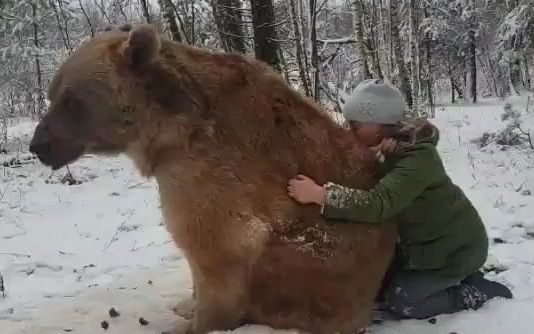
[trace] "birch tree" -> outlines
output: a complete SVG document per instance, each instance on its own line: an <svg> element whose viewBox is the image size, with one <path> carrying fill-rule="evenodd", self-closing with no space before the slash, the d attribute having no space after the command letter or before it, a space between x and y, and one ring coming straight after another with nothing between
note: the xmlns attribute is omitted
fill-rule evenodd
<svg viewBox="0 0 534 334"><path fill-rule="evenodd" d="M364 14L363 0L353 0L352 4L354 15L354 29L359 52L361 61L363 75L367 79L372 77L371 73L369 69L369 65L366 47L365 43L363 18Z"/></svg>
<svg viewBox="0 0 534 334"><path fill-rule="evenodd" d="M400 24L397 1L390 1L390 10L391 32L391 36L393 51L395 59L398 75L398 80L400 83L400 89L405 96L406 102L409 108L413 108L413 104L412 91L410 81L408 75L404 58L404 52L401 41L399 32Z"/></svg>

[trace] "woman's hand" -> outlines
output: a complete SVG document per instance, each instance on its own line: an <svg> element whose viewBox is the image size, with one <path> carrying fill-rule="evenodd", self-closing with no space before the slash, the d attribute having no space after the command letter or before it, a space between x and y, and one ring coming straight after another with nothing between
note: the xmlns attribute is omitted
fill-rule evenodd
<svg viewBox="0 0 534 334"><path fill-rule="evenodd" d="M391 138L386 138L381 141L381 143L376 146L375 145L372 149L376 151L380 151L384 154L387 155L393 153L397 151L399 147L399 143L398 140Z"/></svg>
<svg viewBox="0 0 534 334"><path fill-rule="evenodd" d="M378 162L382 163L385 161L385 157L391 154L396 152L399 148L399 142L396 140L392 138L385 138L377 145L371 148L372 151L375 152L375 156Z"/></svg>
<svg viewBox="0 0 534 334"><path fill-rule="evenodd" d="M326 199L327 192L325 187L319 185L312 179L303 175L299 175L295 178L290 179L287 188L289 196L296 201L301 204L309 204L314 203L322 206Z"/></svg>

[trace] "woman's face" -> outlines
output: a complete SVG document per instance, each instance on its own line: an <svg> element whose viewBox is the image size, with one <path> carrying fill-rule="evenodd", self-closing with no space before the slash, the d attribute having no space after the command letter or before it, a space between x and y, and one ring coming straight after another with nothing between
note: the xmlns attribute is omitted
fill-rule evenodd
<svg viewBox="0 0 534 334"><path fill-rule="evenodd" d="M382 141L384 137L381 131L381 125L377 124L366 123L362 123L353 121L348 121L350 130L359 141L365 145L369 147L376 146Z"/></svg>

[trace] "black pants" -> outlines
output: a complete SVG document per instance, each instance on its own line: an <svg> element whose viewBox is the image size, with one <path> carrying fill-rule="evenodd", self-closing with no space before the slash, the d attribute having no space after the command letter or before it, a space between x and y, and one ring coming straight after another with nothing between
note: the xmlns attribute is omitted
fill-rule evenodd
<svg viewBox="0 0 534 334"><path fill-rule="evenodd" d="M399 316L406 318L428 318L440 314L453 313L463 309L458 303L458 299L454 292L454 287L458 286L465 277L450 278L435 274L431 272L413 271L405 271L401 270L390 274L383 291L382 300L385 307L390 311Z"/></svg>

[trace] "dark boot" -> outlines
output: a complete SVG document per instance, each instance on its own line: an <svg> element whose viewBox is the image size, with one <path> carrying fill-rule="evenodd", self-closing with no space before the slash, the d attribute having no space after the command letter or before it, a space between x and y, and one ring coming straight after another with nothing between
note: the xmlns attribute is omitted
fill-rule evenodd
<svg viewBox="0 0 534 334"><path fill-rule="evenodd" d="M496 297L500 297L509 299L513 297L511 291L505 286L500 283L488 280L483 277L483 274L476 273L464 279L460 285L450 288L451 295L456 302L457 308L478 310L486 301Z"/></svg>
<svg viewBox="0 0 534 334"><path fill-rule="evenodd" d="M504 298L509 299L513 298L513 295L509 288L502 284L494 281L489 280L484 278L484 274L480 272L476 272L468 277L461 282L464 284L469 285L474 287L478 290L486 295L490 299L496 297L500 297Z"/></svg>
<svg viewBox="0 0 534 334"><path fill-rule="evenodd" d="M457 309L462 310L468 309L472 309L476 310L480 308L489 298L486 294L471 285L463 284L462 284L450 289L451 295L456 305Z"/></svg>
<svg viewBox="0 0 534 334"><path fill-rule="evenodd" d="M470 284L478 280L483 279L484 275L481 271L477 271L475 272L463 279L461 283Z"/></svg>

